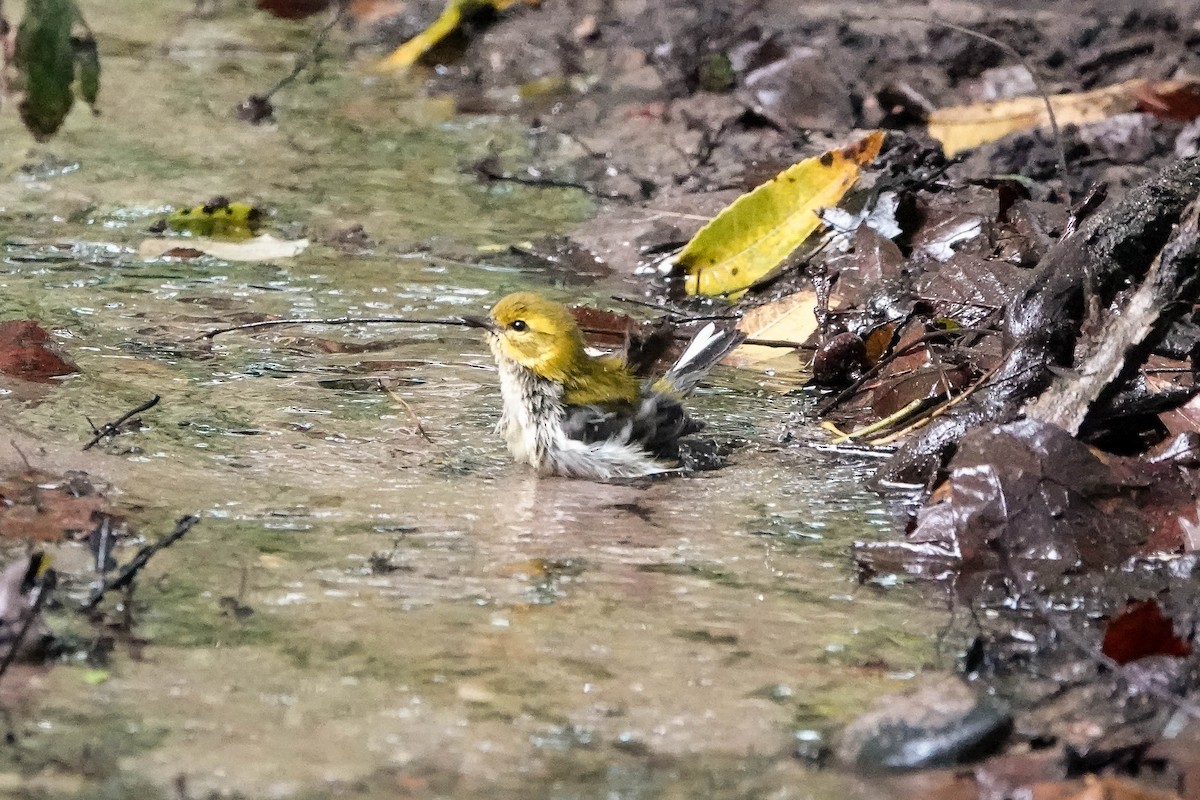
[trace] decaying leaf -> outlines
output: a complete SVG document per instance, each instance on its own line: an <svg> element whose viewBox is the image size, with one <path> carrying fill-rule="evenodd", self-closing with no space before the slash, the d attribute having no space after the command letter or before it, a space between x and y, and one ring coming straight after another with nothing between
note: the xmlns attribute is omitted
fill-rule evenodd
<svg viewBox="0 0 1200 800"><path fill-rule="evenodd" d="M919 514L918 525L907 542L859 545L859 555L866 563L894 564L918 574L928 571L927 560L939 558L978 568L994 567L1000 558L1038 562L1062 572L1114 568L1132 557L1185 550L1187 543L1179 534L1178 518L1195 513L1194 479L1168 464L1151 464L1142 460L1101 454L1056 426L1030 419L998 426L977 428L963 438L949 467L950 476Z"/></svg>
<svg viewBox="0 0 1200 800"><path fill-rule="evenodd" d="M814 333L818 324L816 314L817 299L815 291L810 289L801 291L781 299L749 310L736 326L750 338L792 342L798 347ZM782 357L792 358L798 371L800 363L794 352L783 348L749 344L741 344L722 363L738 367L760 368L769 361L774 368Z"/></svg>
<svg viewBox="0 0 1200 800"><path fill-rule="evenodd" d="M201 255L208 255L227 261L258 262L295 257L309 246L309 239L289 240L280 240L267 233L244 241L223 241L204 238L180 239L150 239L143 241L139 247L139 255L144 261L167 257L191 258Z"/></svg>
<svg viewBox="0 0 1200 800"><path fill-rule="evenodd" d="M855 144L795 164L736 200L699 231L674 260L675 268L683 275L686 293L713 296L735 296L768 274L780 264L822 224L817 212L840 201L857 179L861 167L877 157L885 135L877 130Z"/></svg>
<svg viewBox="0 0 1200 800"><path fill-rule="evenodd" d="M402 72L408 69L456 30L470 17L488 11L500 11L522 2L531 5L537 5L541 0L448 0L446 7L438 18L428 27L412 38L402 44L376 65L375 70L383 72Z"/></svg>
<svg viewBox="0 0 1200 800"><path fill-rule="evenodd" d="M1135 79L1085 92L1050 96L1050 103L1059 126L1086 124L1140 109L1161 116L1190 119L1200 112L1195 81L1152 81ZM1014 132L1050 126L1045 100L1040 96L1025 96L1001 101L943 108L933 112L928 119L928 133L940 142L947 156L1000 138Z"/></svg>

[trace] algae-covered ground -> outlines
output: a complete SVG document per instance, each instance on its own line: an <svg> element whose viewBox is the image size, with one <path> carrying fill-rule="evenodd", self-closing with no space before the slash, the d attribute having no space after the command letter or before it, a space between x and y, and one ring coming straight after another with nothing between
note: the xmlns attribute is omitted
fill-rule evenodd
<svg viewBox="0 0 1200 800"><path fill-rule="evenodd" d="M0 317L37 319L79 365L79 374L35 391L4 383L0 404L3 465L86 471L141 537L156 539L183 513L199 513L202 523L145 569L132 600L132 631L109 631L74 612L71 599L86 589L86 546L72 541L55 546L60 572L83 576L48 614L64 654L45 665L14 667L0 685L13 735L0 749L0 791L22 798L383 797L596 798L847 797L850 779L813 770L797 757L880 695L920 681L923 669L948 662L936 639L948 617L913 587L887 580L858 584L847 544L890 527L880 500L859 485L871 465L778 442L804 418L811 399L760 387L757 376L721 368L693 402L717 439L738 444L727 469L633 487L539 478L512 464L492 430L500 400L488 349L467 330L415 326L290 329L196 341L206 329L258 317L478 313L509 289L532 288L560 299L612 305L612 293L637 293L633 277L577 278L489 253L565 230L588 216L592 201L575 190L479 182L469 166L491 153L525 153L525 129L499 116L461 116L410 81L370 77L339 53L290 88L277 125L251 126L233 118L234 104L286 74L314 27L274 19L235 2L198 17L188 1L84 3L99 42L104 74L99 117L77 108L50 143L35 144L8 105L0 113ZM271 210L268 226L281 235L315 240L300 257L247 266L206 258L142 261L136 247L170 209L200 204L220 194ZM157 393L163 398L140 430L83 454L89 418L106 421ZM334 234L357 223L372 241L354 252L328 244Z"/></svg>

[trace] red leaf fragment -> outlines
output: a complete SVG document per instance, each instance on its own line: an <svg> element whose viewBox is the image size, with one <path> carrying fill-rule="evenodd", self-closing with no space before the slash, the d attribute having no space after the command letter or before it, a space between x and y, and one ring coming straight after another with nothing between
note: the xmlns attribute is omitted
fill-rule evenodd
<svg viewBox="0 0 1200 800"><path fill-rule="evenodd" d="M1131 603L1117 616L1110 621L1104 635L1102 653L1120 664L1125 664L1147 656L1164 655L1183 657L1190 655L1192 650L1188 643L1176 635L1172 621L1164 616L1156 600L1152 599Z"/></svg>
<svg viewBox="0 0 1200 800"><path fill-rule="evenodd" d="M78 372L76 365L60 354L47 332L37 323L31 320L11 320L0 322L0 373L32 382L49 383L53 378Z"/></svg>

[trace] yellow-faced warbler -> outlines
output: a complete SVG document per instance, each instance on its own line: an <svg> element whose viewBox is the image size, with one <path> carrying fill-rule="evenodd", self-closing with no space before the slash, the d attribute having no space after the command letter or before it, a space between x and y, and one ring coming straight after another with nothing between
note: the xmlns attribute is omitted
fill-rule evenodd
<svg viewBox="0 0 1200 800"><path fill-rule="evenodd" d="M486 317L463 317L467 324L484 329L499 369L503 410L496 432L502 433L515 460L530 464L541 473L602 480L643 476L673 470L680 437L699 431L703 425L689 416L680 402L693 390L703 375L745 337L735 330L720 330L711 323L693 338L678 361L657 381L643 384L620 358L589 355L580 329L567 308L531 292L518 292L502 298Z"/></svg>

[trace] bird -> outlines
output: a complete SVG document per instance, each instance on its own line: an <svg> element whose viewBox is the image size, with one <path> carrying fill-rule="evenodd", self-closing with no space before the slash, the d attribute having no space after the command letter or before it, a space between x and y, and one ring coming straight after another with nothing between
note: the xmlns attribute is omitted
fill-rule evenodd
<svg viewBox="0 0 1200 800"><path fill-rule="evenodd" d="M503 436L514 461L531 465L540 475L555 475L601 481L642 477L677 471L679 439L702 430L703 424L689 415L681 403L710 369L745 338L739 330L719 328L712 322L694 336L678 360L656 381L643 383L620 357L590 355L580 328L568 308L535 292L521 291L500 298L486 317L462 316L462 323L484 330L498 368L503 409L495 431Z"/></svg>

